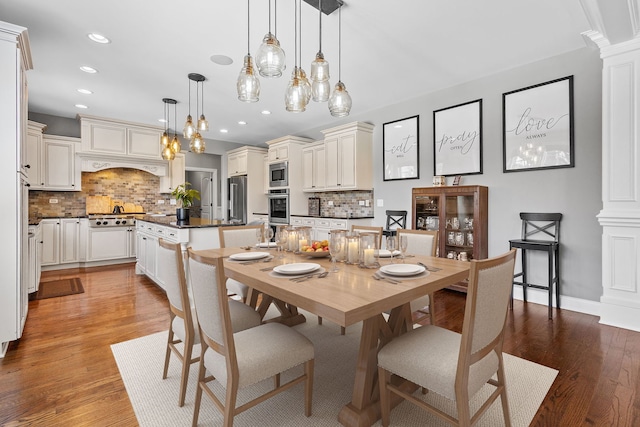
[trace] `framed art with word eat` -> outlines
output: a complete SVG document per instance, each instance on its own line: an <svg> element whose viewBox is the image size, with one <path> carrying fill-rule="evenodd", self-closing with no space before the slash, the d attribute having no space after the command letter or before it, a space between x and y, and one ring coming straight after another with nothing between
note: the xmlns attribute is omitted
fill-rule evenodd
<svg viewBox="0 0 640 427"><path fill-rule="evenodd" d="M410 179L419 179L419 115L414 116L383 124L383 157L384 181Z"/></svg>

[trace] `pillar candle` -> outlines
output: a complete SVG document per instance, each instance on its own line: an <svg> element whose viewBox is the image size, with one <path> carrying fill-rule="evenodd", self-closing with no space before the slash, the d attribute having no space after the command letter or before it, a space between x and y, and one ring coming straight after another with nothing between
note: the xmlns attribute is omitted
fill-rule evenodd
<svg viewBox="0 0 640 427"><path fill-rule="evenodd" d="M348 245L347 258L347 262L352 263L357 263L358 261L358 242L356 241L350 241Z"/></svg>
<svg viewBox="0 0 640 427"><path fill-rule="evenodd" d="M306 246L308 242L307 241L306 239L300 239L299 242L298 250L301 251L303 250L303 246Z"/></svg>
<svg viewBox="0 0 640 427"><path fill-rule="evenodd" d="M365 266L369 266L374 264L375 263L375 259L374 255L375 249L369 248L365 249L364 250L364 262Z"/></svg>
<svg viewBox="0 0 640 427"><path fill-rule="evenodd" d="M294 251L298 248L296 248L297 238L296 233L292 232L290 232L288 238L288 247L289 251Z"/></svg>

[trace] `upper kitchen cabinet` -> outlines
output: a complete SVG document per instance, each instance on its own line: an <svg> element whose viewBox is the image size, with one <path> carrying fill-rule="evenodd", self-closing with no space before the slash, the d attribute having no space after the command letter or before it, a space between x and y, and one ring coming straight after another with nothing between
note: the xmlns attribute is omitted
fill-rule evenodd
<svg viewBox="0 0 640 427"><path fill-rule="evenodd" d="M80 116L81 121L82 153L99 153L120 156L129 156L137 158L143 158L161 160L161 151L159 141L164 130L159 127L88 116Z"/></svg>
<svg viewBox="0 0 640 427"><path fill-rule="evenodd" d="M372 141L373 125L360 122L355 122L322 131L324 135L325 163L325 191L366 190L371 190L373 186Z"/></svg>
<svg viewBox="0 0 640 427"><path fill-rule="evenodd" d="M42 145L43 133L47 125L31 121L28 121L26 143L26 151L25 174L30 185L30 189L41 189L45 182L41 176L42 168Z"/></svg>
<svg viewBox="0 0 640 427"><path fill-rule="evenodd" d="M185 182L185 171L186 167L185 154L181 153L176 153L175 158L169 162L169 167L168 176L160 176L160 193L171 193L178 186Z"/></svg>
<svg viewBox="0 0 640 427"><path fill-rule="evenodd" d="M263 148L249 146L245 146L227 152L227 169L228 177L252 174L260 175L259 179L262 184L263 174L262 175L263 168L264 157L267 152L268 151ZM259 178L253 178L257 181Z"/></svg>
<svg viewBox="0 0 640 427"><path fill-rule="evenodd" d="M31 190L72 191L81 191L81 184L80 165L75 156L80 146L80 138L75 138L42 134L45 125L29 121L27 139L27 163L28 177Z"/></svg>
<svg viewBox="0 0 640 427"><path fill-rule="evenodd" d="M269 147L268 154L268 162L272 162L285 161L289 160L289 144L285 142L279 144L275 144Z"/></svg>
<svg viewBox="0 0 640 427"><path fill-rule="evenodd" d="M315 192L324 190L326 186L325 157L325 150L324 141L319 141L307 147L303 148L302 152L303 174L303 191L308 192Z"/></svg>

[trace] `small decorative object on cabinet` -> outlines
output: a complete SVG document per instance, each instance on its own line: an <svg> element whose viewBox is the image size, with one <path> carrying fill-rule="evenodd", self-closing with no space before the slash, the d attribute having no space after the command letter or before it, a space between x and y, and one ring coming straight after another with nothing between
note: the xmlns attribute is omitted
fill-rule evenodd
<svg viewBox="0 0 640 427"><path fill-rule="evenodd" d="M453 186L412 188L412 214L413 221L412 228L419 230L437 230L439 234L438 256L460 260L483 259L488 258L488 188L484 186ZM466 283L460 282L450 288L466 292Z"/></svg>

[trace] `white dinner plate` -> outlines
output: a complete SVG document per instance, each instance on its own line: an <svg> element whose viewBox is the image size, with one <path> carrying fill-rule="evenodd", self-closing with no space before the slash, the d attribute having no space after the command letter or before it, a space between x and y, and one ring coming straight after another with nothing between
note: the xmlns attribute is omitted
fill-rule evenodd
<svg viewBox="0 0 640 427"><path fill-rule="evenodd" d="M238 261L254 260L264 258L270 256L270 254L266 252L243 252L235 254L229 256L230 259Z"/></svg>
<svg viewBox="0 0 640 427"><path fill-rule="evenodd" d="M389 265L381 266L380 271L386 274L396 276L411 276L423 273L425 270L424 266L414 264L393 264Z"/></svg>
<svg viewBox="0 0 640 427"><path fill-rule="evenodd" d="M380 249L379 252L379 257L383 258L387 258L391 257L391 252L388 250L384 249ZM393 253L393 257L397 256L401 254L401 252L397 250L394 250Z"/></svg>
<svg viewBox="0 0 640 427"><path fill-rule="evenodd" d="M273 248L277 246L276 242L264 242L262 243L256 244L256 247L261 248Z"/></svg>
<svg viewBox="0 0 640 427"><path fill-rule="evenodd" d="M287 264L281 265L274 267L273 271L280 274L291 275L296 275L309 273L314 271L320 268L320 265L315 263L293 263L291 264Z"/></svg>

